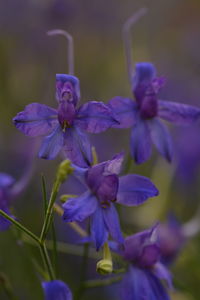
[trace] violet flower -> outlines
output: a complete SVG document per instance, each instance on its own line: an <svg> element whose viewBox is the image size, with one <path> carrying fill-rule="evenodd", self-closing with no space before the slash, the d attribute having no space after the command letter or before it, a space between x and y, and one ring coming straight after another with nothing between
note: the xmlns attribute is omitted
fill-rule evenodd
<svg viewBox="0 0 200 300"><path fill-rule="evenodd" d="M160 224L158 228L158 237L161 256L161 261L165 264L167 265L172 263L176 258L185 244L188 237L184 234L184 229L183 231L184 226L180 224L174 216L170 216L168 219L167 223Z"/></svg>
<svg viewBox="0 0 200 300"><path fill-rule="evenodd" d="M12 216L9 209L11 197L11 188L15 180L9 175L4 173L0 173L0 209L2 210L9 215ZM8 229L11 224L9 221L4 218L5 217L0 216L0 231L3 231Z"/></svg>
<svg viewBox="0 0 200 300"><path fill-rule="evenodd" d="M168 101L158 100L158 93L160 89L164 84L165 80L161 77L156 77L156 70L152 63L137 63L135 74L132 80L132 90L135 98L135 102L132 99L120 97L115 97L109 101L109 106L115 113L120 123L121 124L114 124L113 127L120 128L127 128L132 127L130 144L131 154L135 161L135 162L139 164L144 162L150 158L152 150L152 145L153 143L160 153L163 156L170 162L172 158L172 144L170 135L166 126L160 120L160 118L177 125L188 125L192 124L200 118L200 109L193 106Z"/></svg>
<svg viewBox="0 0 200 300"><path fill-rule="evenodd" d="M80 97L79 81L75 76L62 74L56 74L56 97L58 101L58 108L57 110L45 105L37 103L33 103L26 106L24 111L20 112L13 120L16 127L25 134L31 137L42 135L47 135L44 139L39 152L39 157L46 159L54 159L59 152L63 148L66 155L72 162L79 166L86 167L90 165L92 161L92 156L90 143L85 131L92 133L98 133L106 130L113 125L118 122L114 117L110 108L101 102L91 101L84 104L78 108L76 107Z"/></svg>
<svg viewBox="0 0 200 300"><path fill-rule="evenodd" d="M125 238L124 249L121 248L114 243L111 244L111 250L113 247L113 250L123 257L124 260L129 262L128 272L123 277L121 285L120 294L122 300L144 300L170 300L166 290L161 281L161 280L165 280L169 288L172 288L171 277L169 272L164 265L160 263L160 250L159 245L157 239L157 226L152 227L152 228Z"/></svg>
<svg viewBox="0 0 200 300"><path fill-rule="evenodd" d="M45 295L45 300L72 300L72 294L68 286L63 281L59 280L51 280L53 281L43 282L42 285Z"/></svg>
<svg viewBox="0 0 200 300"><path fill-rule="evenodd" d="M89 168L82 169L80 168L75 170L75 174L81 178L87 189L84 193L76 198L69 199L63 206L64 210L63 219L68 222L77 221L82 222L85 218L90 217L90 225L91 237L95 244L97 251L107 241L109 232L113 239L123 244L123 239L121 231L117 212L113 202L128 206L137 206L143 203L150 197L158 195L158 190L148 178L139 175L131 174L118 177L123 159L123 154L118 154L111 160L103 162Z"/></svg>

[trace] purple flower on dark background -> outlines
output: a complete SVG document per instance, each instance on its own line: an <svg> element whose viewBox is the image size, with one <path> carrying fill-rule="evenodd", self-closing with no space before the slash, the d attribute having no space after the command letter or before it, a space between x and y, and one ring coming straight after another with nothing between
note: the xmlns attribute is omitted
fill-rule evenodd
<svg viewBox="0 0 200 300"><path fill-rule="evenodd" d="M169 264L173 262L176 258L185 244L186 240L186 236L184 234L183 228L181 224L179 223L175 217L171 215L170 217L169 215L168 222L166 223L160 224L159 228L158 229L158 237L161 255L161 261L165 264Z"/></svg>
<svg viewBox="0 0 200 300"><path fill-rule="evenodd" d="M11 188L15 180L9 175L4 173L0 173L0 209L7 213L7 214L11 216L10 210L9 210L11 194ZM3 231L8 229L11 224L9 221L4 218L5 217L0 216L0 231Z"/></svg>
<svg viewBox="0 0 200 300"><path fill-rule="evenodd" d="M72 300L72 294L68 286L63 281L59 280L52 280L54 281L43 282L42 285L45 295L45 300Z"/></svg>
<svg viewBox="0 0 200 300"><path fill-rule="evenodd" d="M42 135L47 135L44 139L39 152L39 158L54 159L59 152L63 148L66 155L71 161L77 165L84 167L91 165L92 161L92 156L90 143L85 131L92 133L99 133L106 130L113 125L119 123L114 117L111 109L102 102L91 101L84 104L78 108L76 107L80 97L79 80L74 76L62 74L58 74L56 77L56 97L58 101L58 110L54 109L42 104L37 103L33 103L26 106L24 111L20 112L13 120L16 127L25 134L31 137Z"/></svg>
<svg viewBox="0 0 200 300"><path fill-rule="evenodd" d="M132 99L120 97L115 97L109 101L109 106L112 108L121 124L114 124L113 127L120 128L127 128L132 127L130 145L132 156L138 164L142 163L150 158L152 150L152 143L154 144L160 153L162 155L170 162L172 158L172 144L170 135L167 128L159 119L160 118L178 125L188 125L194 123L200 116L200 109L192 106L168 101L158 100L158 92L165 82L164 78L160 77L161 78L156 77L156 70L152 63L138 63L136 66L136 71L134 76L132 90L136 101L132 101Z"/></svg>
<svg viewBox="0 0 200 300"><path fill-rule="evenodd" d="M124 244L124 249L121 248L116 244L112 242L110 247L116 252L123 257L124 260L129 262L128 272L123 277L121 285L121 300L144 300L169 300L169 297L165 288L161 282L161 280L165 280L169 288L172 288L171 277L169 272L164 265L160 264L160 249L159 244L157 238L157 225L150 229L130 236L126 237Z"/></svg>
<svg viewBox="0 0 200 300"><path fill-rule="evenodd" d="M75 171L82 179L87 188L86 192L76 198L70 199L63 205L64 211L63 219L68 222L77 221L81 222L86 218L90 216L91 234L93 240L96 246L97 250L105 243L108 238L109 232L112 238L120 243L123 243L123 239L121 231L117 212L115 207L114 202L128 206L136 206L141 204L151 197L158 195L158 191L151 181L147 178L142 176L131 174L119 177L118 175L120 171L123 158L123 154L118 154L111 160L101 163L86 169L76 169Z"/></svg>

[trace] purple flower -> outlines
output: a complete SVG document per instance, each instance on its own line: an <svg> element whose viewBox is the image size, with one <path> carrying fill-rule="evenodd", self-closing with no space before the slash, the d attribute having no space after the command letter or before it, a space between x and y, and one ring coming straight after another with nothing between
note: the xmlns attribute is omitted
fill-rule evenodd
<svg viewBox="0 0 200 300"><path fill-rule="evenodd" d="M106 130L113 125L118 122L114 117L111 109L102 102L91 101L84 104L78 108L76 107L80 97L79 80L74 76L62 74L56 74L56 97L58 101L58 110L54 109L42 104L37 103L33 103L26 106L24 111L20 112L13 120L16 127L25 134L31 137L42 135L47 135L44 139L39 152L39 158L54 159L61 149L64 149L67 157L74 163L79 166L86 167L90 165L92 161L91 147L85 131L92 133L99 133Z"/></svg>
<svg viewBox="0 0 200 300"><path fill-rule="evenodd" d="M161 261L165 264L171 264L176 258L185 244L187 239L184 233L182 225L178 222L174 216L170 216L167 223L160 224L159 228L158 229L158 236L159 244L161 255Z"/></svg>
<svg viewBox="0 0 200 300"><path fill-rule="evenodd" d="M139 164L144 162L150 158L152 150L152 142L159 152L170 162L172 158L172 144L170 135L166 126L158 119L160 118L178 125L186 125L193 124L200 116L200 109L192 106L168 101L158 100L158 92L165 82L164 78L160 78L156 77L156 71L154 66L150 63L137 63L135 75L133 78L133 83L132 90L135 98L135 102L128 98L116 97L109 101L109 105L113 110L120 123L120 124L114 124L113 127L120 128L127 128L132 127L130 144L131 146L131 154L135 161Z"/></svg>
<svg viewBox="0 0 200 300"><path fill-rule="evenodd" d="M111 244L111 248L123 257L124 260L129 262L129 266L127 272L122 280L121 287L121 300L144 300L168 300L169 298L165 288L161 282L161 280L165 280L170 288L172 287L171 276L168 270L160 262L160 250L159 245L157 239L157 225L150 229L133 235L126 238L124 244L124 249L120 248L117 244Z"/></svg>
<svg viewBox="0 0 200 300"><path fill-rule="evenodd" d="M0 173L0 209L2 210L9 215L12 216L9 210L10 203L11 197L11 188L14 182L14 179L10 176L4 173ZM4 218L5 217L0 216L0 231L3 231L8 229L11 224L9 221Z"/></svg>
<svg viewBox="0 0 200 300"><path fill-rule="evenodd" d="M123 159L123 154L118 154L111 160L103 162L89 168L81 169L80 168L75 170L75 175L80 176L87 188L87 190L81 196L69 200L63 205L64 211L63 219L68 222L77 221L81 222L86 218L90 216L90 229L92 238L96 246L97 250L107 241L109 232L113 239L123 244L123 239L119 223L118 215L115 207L114 202L128 206L136 206L141 204L151 197L158 195L158 190L148 178L141 176L132 174L118 177Z"/></svg>
<svg viewBox="0 0 200 300"><path fill-rule="evenodd" d="M42 285L45 295L45 300L72 300L72 294L68 286L63 281L59 280L52 280L54 281L44 282L43 281Z"/></svg>

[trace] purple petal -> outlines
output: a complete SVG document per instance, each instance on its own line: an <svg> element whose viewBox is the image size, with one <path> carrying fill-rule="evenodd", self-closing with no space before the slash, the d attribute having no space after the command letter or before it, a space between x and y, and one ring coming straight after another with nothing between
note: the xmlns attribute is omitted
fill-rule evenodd
<svg viewBox="0 0 200 300"><path fill-rule="evenodd" d="M163 123L159 120L155 118L156 119L153 119L148 121L147 120L150 131L150 133L152 141L153 142L160 153L160 154L164 156L168 162L171 162L172 158L172 144L171 137L167 128Z"/></svg>
<svg viewBox="0 0 200 300"><path fill-rule="evenodd" d="M54 280L47 282L43 282L42 285L44 292L45 296L45 300L72 300L72 294L67 284L60 280Z"/></svg>
<svg viewBox="0 0 200 300"><path fill-rule="evenodd" d="M97 196L100 201L102 206L108 206L106 205L110 203L110 201L115 201L117 196L118 186L118 176L115 174L110 174L112 175L103 176L101 183L96 192Z"/></svg>
<svg viewBox="0 0 200 300"><path fill-rule="evenodd" d="M159 262L157 262L154 267L153 270L153 272L159 279L164 280L165 280L167 284L169 289L173 289L172 278L171 274L167 268L162 264Z"/></svg>
<svg viewBox="0 0 200 300"><path fill-rule="evenodd" d="M72 103L76 106L76 105L80 98L80 92L79 79L76 77L71 75L65 74L56 74L56 97L58 101L59 102L64 100Z"/></svg>
<svg viewBox="0 0 200 300"><path fill-rule="evenodd" d="M95 165L88 169L88 171L86 175L86 181L89 187L93 192L93 193L97 193L96 192L100 185L104 177L103 175L105 167L105 166L107 162L105 162Z"/></svg>
<svg viewBox="0 0 200 300"><path fill-rule="evenodd" d="M160 250L159 246L155 243L152 243L152 244L147 245L143 247L142 252L139 259L140 261L140 266L143 267L150 267L152 266L159 260L160 256Z"/></svg>
<svg viewBox="0 0 200 300"><path fill-rule="evenodd" d="M0 188L3 188L8 187L14 183L15 179L9 175L5 173L0 173Z"/></svg>
<svg viewBox="0 0 200 300"><path fill-rule="evenodd" d="M184 104L169 101L165 101L159 100L159 109L158 116L162 118L177 125L188 125L192 124L197 121L200 117L200 108Z"/></svg>
<svg viewBox="0 0 200 300"><path fill-rule="evenodd" d="M13 121L16 127L22 132L26 135L33 137L40 135L45 135L55 128L56 124L58 124L57 115L57 111L54 109L42 104L37 103L33 103L26 106L24 111L18 113L13 119Z"/></svg>
<svg viewBox="0 0 200 300"><path fill-rule="evenodd" d="M153 295L148 279L144 270L134 267L130 267L128 272L125 275L122 281L120 293L120 299L123 300L158 300Z"/></svg>
<svg viewBox="0 0 200 300"><path fill-rule="evenodd" d="M63 146L64 142L64 135L61 127L58 125L52 133L48 136L44 138L42 145L39 152L39 156L40 158L49 159L54 159L57 155Z"/></svg>
<svg viewBox="0 0 200 300"><path fill-rule="evenodd" d="M152 150L152 143L150 133L150 131L147 125L146 121L140 119L133 128L131 134L131 140L130 144L131 148L131 154L137 164L140 164L144 162L150 158Z"/></svg>
<svg viewBox="0 0 200 300"><path fill-rule="evenodd" d="M125 243L124 242L123 235L122 237L121 229L120 227L118 214L113 204L110 205L110 206L104 209L102 209L103 211L104 220L110 234L113 239L121 244Z"/></svg>
<svg viewBox="0 0 200 300"><path fill-rule="evenodd" d="M131 174L127 175L126 175L119 178L119 187L117 197L117 203L119 203L128 206L136 206L141 204L146 201L149 197L153 197L158 195L160 193L159 192L153 183L147 178L143 176Z"/></svg>
<svg viewBox="0 0 200 300"><path fill-rule="evenodd" d="M113 174L119 175L118 174L120 173L122 164L124 159L124 153L120 153L116 155L111 159L112 160L107 161L105 166L104 173Z"/></svg>
<svg viewBox="0 0 200 300"><path fill-rule="evenodd" d="M169 296L168 295L166 290L159 279L151 272L149 271L147 271L145 272L148 279L150 288L152 292L153 297L152 300L170 300Z"/></svg>
<svg viewBox="0 0 200 300"><path fill-rule="evenodd" d="M128 98L119 97L119 96L112 99L108 102L108 105L112 110L115 114L116 118L119 122L119 124L115 124L111 127L120 128L128 128L134 125L136 121L136 117L138 109L137 108L137 104L132 100Z"/></svg>
<svg viewBox="0 0 200 300"><path fill-rule="evenodd" d="M97 252L98 251L108 239L108 231L106 225L104 221L102 208L99 205L94 213L91 217L91 225L90 229L91 231L91 235L96 247Z"/></svg>
<svg viewBox="0 0 200 300"><path fill-rule="evenodd" d="M91 165L92 163L92 155L90 142L88 137L87 134L80 130L79 128L72 127L67 129L66 129L64 141L64 151L67 157L68 158L75 164L81 167L87 167Z"/></svg>
<svg viewBox="0 0 200 300"><path fill-rule="evenodd" d="M153 64L148 62L140 62L142 63L137 63L135 66L135 72L134 81L133 83L134 87L138 85L139 83L146 82L150 82L154 77L155 79L156 74L156 70Z"/></svg>
<svg viewBox="0 0 200 300"><path fill-rule="evenodd" d="M132 261L137 261L138 264L140 264L142 256L142 252L144 248L148 245L157 245L157 229L158 223L151 228L147 230L142 231L132 235L125 238L123 256L125 260Z"/></svg>
<svg viewBox="0 0 200 300"><path fill-rule="evenodd" d="M98 201L94 195L89 192L91 191L87 191L80 196L76 198L73 198L69 200L65 203L63 204L64 212L63 216L63 220L67 222L79 221L81 222L86 218L92 214L93 214L97 207L97 201Z"/></svg>
<svg viewBox="0 0 200 300"><path fill-rule="evenodd" d="M76 125L85 130L91 133L98 133L102 132L106 130L112 126L119 123L115 118L113 113L111 109L106 105L102 102L91 101L86 103L79 108L75 122Z"/></svg>
<svg viewBox="0 0 200 300"><path fill-rule="evenodd" d="M152 274L151 271L134 267L131 267L123 279L121 289L121 299L124 300L170 300L169 296L168 296L166 291L162 284L157 277Z"/></svg>

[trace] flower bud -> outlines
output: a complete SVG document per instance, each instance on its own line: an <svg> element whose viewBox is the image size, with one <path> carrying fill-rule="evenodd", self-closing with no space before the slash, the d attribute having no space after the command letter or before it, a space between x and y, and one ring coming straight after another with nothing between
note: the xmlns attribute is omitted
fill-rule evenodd
<svg viewBox="0 0 200 300"><path fill-rule="evenodd" d="M104 259L100 260L97 264L96 269L99 274L103 275L107 275L112 273L113 269L113 265L112 260L107 259Z"/></svg>
<svg viewBox="0 0 200 300"><path fill-rule="evenodd" d="M63 194L62 196L61 194L60 200L63 204L64 203L70 199L72 198L76 198L78 196L71 194Z"/></svg>
<svg viewBox="0 0 200 300"><path fill-rule="evenodd" d="M73 168L72 168L70 160L65 160L61 162L58 168L57 173L57 180L62 183L63 182L66 180L67 176L71 174L73 172Z"/></svg>

